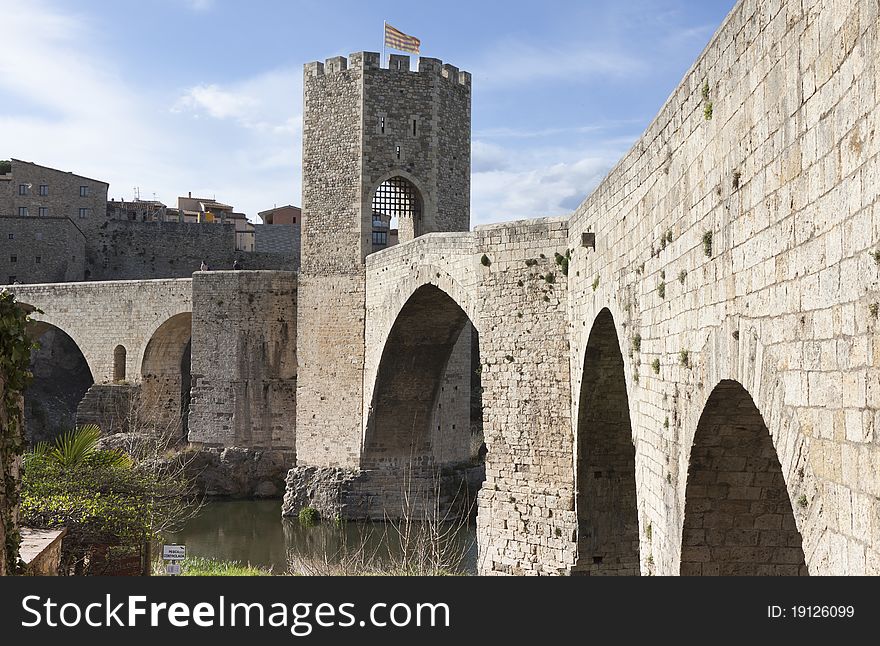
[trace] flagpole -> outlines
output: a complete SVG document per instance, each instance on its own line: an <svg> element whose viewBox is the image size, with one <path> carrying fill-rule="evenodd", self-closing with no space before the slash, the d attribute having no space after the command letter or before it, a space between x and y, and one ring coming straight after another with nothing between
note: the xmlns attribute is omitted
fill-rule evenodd
<svg viewBox="0 0 880 646"><path fill-rule="evenodd" d="M380 62L380 68L383 67L385 58L385 35L387 31L387 21L383 21L383 25L382 48L382 56Z"/></svg>

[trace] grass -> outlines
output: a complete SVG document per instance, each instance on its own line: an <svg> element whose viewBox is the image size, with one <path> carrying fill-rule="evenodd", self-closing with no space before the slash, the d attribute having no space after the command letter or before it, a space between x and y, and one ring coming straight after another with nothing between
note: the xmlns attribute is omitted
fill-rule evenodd
<svg viewBox="0 0 880 646"><path fill-rule="evenodd" d="M273 576L273 571L235 561L225 561L211 558L190 556L181 562L181 576ZM164 575L164 564L161 560L154 564L154 575Z"/></svg>

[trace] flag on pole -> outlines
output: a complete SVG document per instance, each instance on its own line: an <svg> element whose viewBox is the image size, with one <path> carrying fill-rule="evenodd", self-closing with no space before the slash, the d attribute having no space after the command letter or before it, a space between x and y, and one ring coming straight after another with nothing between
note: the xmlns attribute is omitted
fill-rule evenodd
<svg viewBox="0 0 880 646"><path fill-rule="evenodd" d="M405 34L397 29L386 23L385 24L385 45L390 48L418 55L420 50L420 41L418 38Z"/></svg>

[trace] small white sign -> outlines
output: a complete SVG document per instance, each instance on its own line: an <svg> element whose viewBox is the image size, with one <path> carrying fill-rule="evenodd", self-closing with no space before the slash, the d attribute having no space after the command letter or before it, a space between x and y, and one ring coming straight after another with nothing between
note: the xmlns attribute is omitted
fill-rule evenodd
<svg viewBox="0 0 880 646"><path fill-rule="evenodd" d="M166 575L175 576L179 576L181 573L181 564L174 562L166 564Z"/></svg>
<svg viewBox="0 0 880 646"><path fill-rule="evenodd" d="M163 545L163 560L170 561L184 560L186 555L186 550L185 545Z"/></svg>

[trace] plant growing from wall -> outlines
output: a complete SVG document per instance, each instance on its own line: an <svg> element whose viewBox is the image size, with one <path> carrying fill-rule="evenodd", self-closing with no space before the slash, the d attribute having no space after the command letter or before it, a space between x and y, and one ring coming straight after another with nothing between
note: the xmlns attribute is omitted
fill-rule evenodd
<svg viewBox="0 0 880 646"><path fill-rule="evenodd" d="M737 170L733 171L732 183L733 189L737 191L740 186L741 172Z"/></svg>
<svg viewBox="0 0 880 646"><path fill-rule="evenodd" d="M687 276L687 271L685 270L681 270L678 277L679 281L682 285L684 284Z"/></svg>
<svg viewBox="0 0 880 646"><path fill-rule="evenodd" d="M483 254L480 261L483 266L488 267L491 265L491 261L487 255Z"/></svg>
<svg viewBox="0 0 880 646"><path fill-rule="evenodd" d="M555 277L554 273L550 272L548 272L544 277L545 282L549 284L553 284L555 281Z"/></svg>
<svg viewBox="0 0 880 646"><path fill-rule="evenodd" d="M320 521L320 514L316 508L307 506L302 508L298 513L298 520L300 524L306 527L312 527L317 525Z"/></svg>
<svg viewBox="0 0 880 646"><path fill-rule="evenodd" d="M701 90L701 94L704 101L708 100L709 96L710 88L708 80L705 80Z"/></svg>
<svg viewBox="0 0 880 646"><path fill-rule="evenodd" d="M689 356L689 350L682 349L679 353L679 363L686 368L690 367Z"/></svg>
<svg viewBox="0 0 880 646"><path fill-rule="evenodd" d="M592 290L595 292L598 288L600 281L600 277L597 275L594 279L592 283Z"/></svg>
<svg viewBox="0 0 880 646"><path fill-rule="evenodd" d="M632 347L635 352L639 352L641 347L642 338L640 334L635 334L632 338Z"/></svg>
<svg viewBox="0 0 880 646"><path fill-rule="evenodd" d="M702 239L703 253L708 257L712 257L713 253L713 235L712 231L707 231L703 233Z"/></svg>
<svg viewBox="0 0 880 646"><path fill-rule="evenodd" d="M873 303L868 306L870 316L875 319L878 318L878 312L880 312L880 307L877 303Z"/></svg>
<svg viewBox="0 0 880 646"><path fill-rule="evenodd" d="M663 299L665 299L666 293L665 286L666 288L665 282L661 281L658 286L657 291L658 291L658 295Z"/></svg>
<svg viewBox="0 0 880 646"><path fill-rule="evenodd" d="M871 252L870 253L871 256L874 260L876 265L880 267L880 249L878 249Z"/></svg>
<svg viewBox="0 0 880 646"><path fill-rule="evenodd" d="M660 370L660 363L659 358L655 358L652 362L651 365L652 369L655 374L659 374Z"/></svg>
<svg viewBox="0 0 880 646"><path fill-rule="evenodd" d="M703 112L705 120L711 120L713 116L713 104L710 100L710 102L706 103L704 107L704 111Z"/></svg>
<svg viewBox="0 0 880 646"><path fill-rule="evenodd" d="M0 488L0 521L3 527L4 542L0 572L14 573L19 565L20 534L18 528L18 510L20 502L20 484L19 461L24 450L22 394L33 378L29 370L31 352L36 346L27 335L28 313L15 302L14 294L0 290L0 400Z"/></svg>

